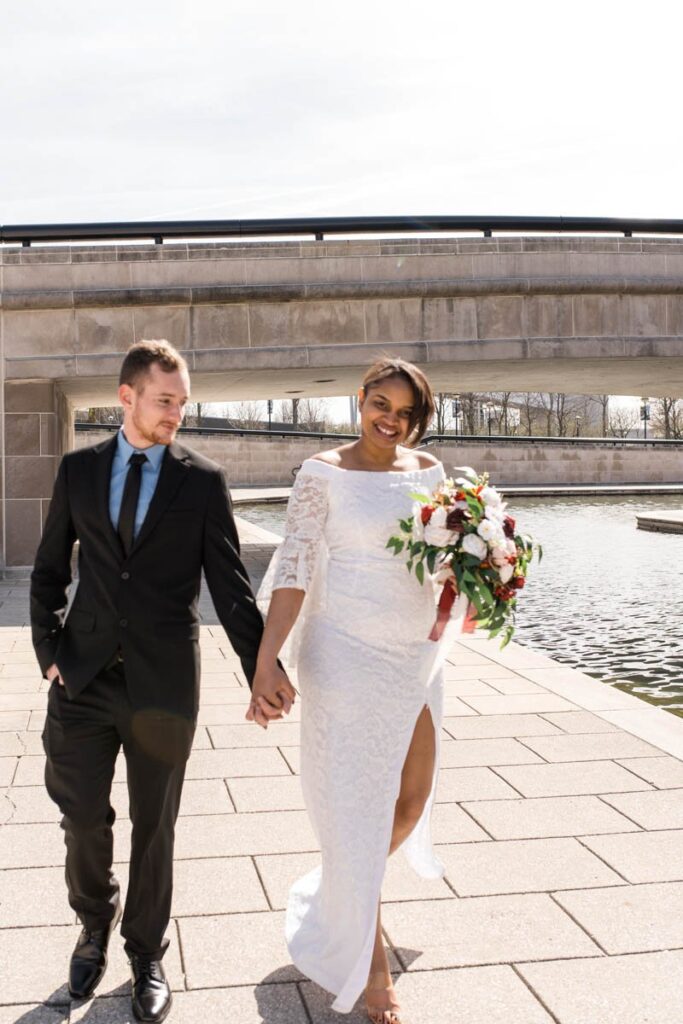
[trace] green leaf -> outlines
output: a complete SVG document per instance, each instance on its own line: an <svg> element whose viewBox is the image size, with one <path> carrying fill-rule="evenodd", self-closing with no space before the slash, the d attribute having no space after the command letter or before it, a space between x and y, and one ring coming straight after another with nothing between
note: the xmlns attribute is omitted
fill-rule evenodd
<svg viewBox="0 0 683 1024"><path fill-rule="evenodd" d="M420 561L415 568L415 574L420 584L424 584L424 564Z"/></svg>
<svg viewBox="0 0 683 1024"><path fill-rule="evenodd" d="M414 500L415 500L423 504L428 504L431 500L431 498L423 493L411 492L407 496Z"/></svg>
<svg viewBox="0 0 683 1024"><path fill-rule="evenodd" d="M430 549L427 555L427 564L430 574L434 574L437 554L437 549Z"/></svg>

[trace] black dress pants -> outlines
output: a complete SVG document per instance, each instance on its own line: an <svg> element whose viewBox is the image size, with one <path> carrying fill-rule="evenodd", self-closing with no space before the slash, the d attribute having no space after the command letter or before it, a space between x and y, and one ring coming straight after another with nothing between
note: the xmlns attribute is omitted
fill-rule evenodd
<svg viewBox="0 0 683 1024"><path fill-rule="evenodd" d="M60 808L66 846L66 879L70 904L89 931L106 927L114 916L119 900L119 886L112 872L114 810L109 802L116 758L122 746L126 758L130 814L132 826L129 883L121 929L127 952L160 960L169 942L163 940L170 916L172 891L174 832L186 766L194 734L194 723L184 717L157 710L134 711L128 697L123 663L116 662L103 670L76 699L70 700L62 686L55 682L51 685L43 741L47 757L46 784L49 795Z"/></svg>

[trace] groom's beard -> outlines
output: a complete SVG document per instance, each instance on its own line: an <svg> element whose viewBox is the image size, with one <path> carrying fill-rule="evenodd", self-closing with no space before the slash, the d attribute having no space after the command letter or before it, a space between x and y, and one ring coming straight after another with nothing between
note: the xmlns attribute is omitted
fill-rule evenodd
<svg viewBox="0 0 683 1024"><path fill-rule="evenodd" d="M132 417L133 424L137 432L151 444L170 445L175 439L178 429L178 425L174 423L160 423L153 427L148 426L143 423L138 416L134 413Z"/></svg>

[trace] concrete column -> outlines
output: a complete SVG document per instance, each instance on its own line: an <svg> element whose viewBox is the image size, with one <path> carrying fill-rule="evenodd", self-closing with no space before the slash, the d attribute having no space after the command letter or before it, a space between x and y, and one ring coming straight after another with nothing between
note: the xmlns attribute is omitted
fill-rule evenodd
<svg viewBox="0 0 683 1024"><path fill-rule="evenodd" d="M5 425L2 475L3 567L8 570L32 565L48 509L59 458L64 451L73 446L73 414L66 399L53 382L41 380L5 382Z"/></svg>

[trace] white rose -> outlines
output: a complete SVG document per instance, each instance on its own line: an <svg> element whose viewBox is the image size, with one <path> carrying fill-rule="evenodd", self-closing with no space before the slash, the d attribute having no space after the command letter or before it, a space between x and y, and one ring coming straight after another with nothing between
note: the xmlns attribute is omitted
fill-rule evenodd
<svg viewBox="0 0 683 1024"><path fill-rule="evenodd" d="M485 486L479 494L480 499L485 505L500 506L501 502L500 496L496 489L490 486Z"/></svg>
<svg viewBox="0 0 683 1024"><path fill-rule="evenodd" d="M508 555L517 555L517 549L516 544L514 540L510 538L506 538L506 542L505 547Z"/></svg>
<svg viewBox="0 0 683 1024"><path fill-rule="evenodd" d="M416 501L413 503L412 512L413 520L412 535L414 543L415 542L424 540L424 526L421 519L422 503Z"/></svg>
<svg viewBox="0 0 683 1024"><path fill-rule="evenodd" d="M498 525L502 525L503 519L503 515L499 507L487 504L485 507L485 517Z"/></svg>
<svg viewBox="0 0 683 1024"><path fill-rule="evenodd" d="M507 563L499 568L499 574L500 578L503 583L507 583L512 577L514 572L513 567Z"/></svg>
<svg viewBox="0 0 683 1024"><path fill-rule="evenodd" d="M434 511L429 521L424 528L424 539L427 544L439 547L444 547L452 543L453 539L453 533L445 527L447 516L447 509L443 506L438 506Z"/></svg>
<svg viewBox="0 0 683 1024"><path fill-rule="evenodd" d="M487 519L482 519L477 528L477 532L482 539L488 542L493 540L493 538L497 536L498 532L494 523Z"/></svg>
<svg viewBox="0 0 683 1024"><path fill-rule="evenodd" d="M486 557L488 549L486 543L475 533L468 533L463 538L462 545L462 549L465 553L474 555L482 560Z"/></svg>

